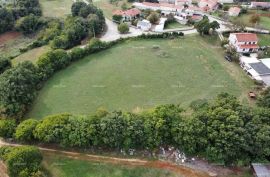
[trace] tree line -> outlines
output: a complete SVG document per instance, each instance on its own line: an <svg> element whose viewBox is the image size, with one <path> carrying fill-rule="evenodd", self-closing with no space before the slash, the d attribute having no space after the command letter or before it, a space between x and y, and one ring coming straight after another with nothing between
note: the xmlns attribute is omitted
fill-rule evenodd
<svg viewBox="0 0 270 177"><path fill-rule="evenodd" d="M188 155L199 155L205 157L211 161L222 163L226 165L234 165L239 164L246 165L253 161L262 161L269 160L270 154L270 110L266 108L252 108L241 105L235 96L224 93L220 93L213 101L200 100L194 101L190 106L193 114L187 115L179 105L172 104L156 106L158 107L138 113L118 111L111 112L101 109L92 115L73 115L68 113L44 117L42 120L28 119L23 121L17 125L14 119L5 119L0 121L0 136L7 138L14 138L18 141L26 143L30 143L37 142L59 144L64 147L70 147L87 148L92 147L116 150L125 149L148 150L153 152L161 147L165 147L172 146L177 148Z"/></svg>

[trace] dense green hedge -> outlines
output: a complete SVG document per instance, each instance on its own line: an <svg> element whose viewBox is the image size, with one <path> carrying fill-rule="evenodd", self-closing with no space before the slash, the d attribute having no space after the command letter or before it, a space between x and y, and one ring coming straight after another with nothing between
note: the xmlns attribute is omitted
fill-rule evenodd
<svg viewBox="0 0 270 177"><path fill-rule="evenodd" d="M9 135L13 134L16 140L24 142L37 142L59 144L65 147L72 147L87 148L92 147L110 149L131 149L156 151L161 147L174 146L189 155L200 155L205 157L209 160L229 165L238 163L247 164L251 161L269 160L270 154L270 109L255 108L253 109L242 105L237 101L236 97L224 93L219 95L212 101L201 104L197 104L191 115L187 115L180 106L171 104L158 106L153 109L139 113L116 111L110 113L105 110L98 110L96 114L83 116L81 115L63 114L48 116L39 121L30 119L23 121L11 132L7 129Z"/></svg>

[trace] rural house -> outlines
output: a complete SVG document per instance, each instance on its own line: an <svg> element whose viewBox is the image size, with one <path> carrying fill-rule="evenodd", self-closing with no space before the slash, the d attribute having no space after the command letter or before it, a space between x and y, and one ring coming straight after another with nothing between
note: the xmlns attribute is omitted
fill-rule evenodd
<svg viewBox="0 0 270 177"><path fill-rule="evenodd" d="M131 21L135 19L140 17L141 12L140 10L136 8L134 8L127 10L123 11L121 10L117 10L113 12L113 15L117 15L122 16L122 21Z"/></svg>
<svg viewBox="0 0 270 177"><path fill-rule="evenodd" d="M231 7L230 9L229 7L228 14L230 16L238 16L241 10L239 7Z"/></svg>
<svg viewBox="0 0 270 177"><path fill-rule="evenodd" d="M218 8L218 4L217 0L200 0L198 4L199 7L204 11L214 11Z"/></svg>
<svg viewBox="0 0 270 177"><path fill-rule="evenodd" d="M144 31L149 31L151 27L151 23L147 20L141 20L143 21L139 21L137 24L137 26L138 28L143 30Z"/></svg>
<svg viewBox="0 0 270 177"><path fill-rule="evenodd" d="M237 52L242 53L248 53L257 52L259 48L258 43L258 39L256 34L252 33L231 33L229 37L229 44L234 47L236 48Z"/></svg>

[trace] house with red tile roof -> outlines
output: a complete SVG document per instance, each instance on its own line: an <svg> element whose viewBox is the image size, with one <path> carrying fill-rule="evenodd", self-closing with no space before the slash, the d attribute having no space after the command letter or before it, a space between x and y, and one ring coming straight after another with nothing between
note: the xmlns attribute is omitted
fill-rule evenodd
<svg viewBox="0 0 270 177"><path fill-rule="evenodd" d="M234 47L236 48L237 52L242 53L250 53L257 52L259 48L258 43L258 39L256 34L252 33L231 33L229 37L229 44Z"/></svg>
<svg viewBox="0 0 270 177"><path fill-rule="evenodd" d="M121 10L117 10L113 12L113 15L117 15L122 16L123 19L121 20L124 21L132 21L132 20L137 18L140 17L141 12L140 10L136 8L131 8L133 9L124 10L126 11Z"/></svg>
<svg viewBox="0 0 270 177"><path fill-rule="evenodd" d="M239 7L231 7L230 9L229 7L228 14L230 16L238 16L241 10Z"/></svg>
<svg viewBox="0 0 270 177"><path fill-rule="evenodd" d="M216 0L201 0L198 2L198 6L204 11L215 11L218 7L218 1Z"/></svg>

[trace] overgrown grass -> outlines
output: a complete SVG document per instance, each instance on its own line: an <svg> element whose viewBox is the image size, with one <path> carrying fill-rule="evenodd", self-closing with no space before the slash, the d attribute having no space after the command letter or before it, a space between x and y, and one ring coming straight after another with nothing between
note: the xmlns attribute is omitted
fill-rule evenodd
<svg viewBox="0 0 270 177"><path fill-rule="evenodd" d="M259 45L262 46L270 46L270 35L268 34L257 34L257 35L259 39Z"/></svg>
<svg viewBox="0 0 270 177"><path fill-rule="evenodd" d="M62 18L66 17L67 15L71 14L71 7L74 1L72 0L40 0L40 2L42 9L43 16L47 17Z"/></svg>
<svg viewBox="0 0 270 177"><path fill-rule="evenodd" d="M15 64L25 61L30 61L34 63L37 61L40 56L50 50L50 47L48 46L44 46L42 47L37 48L27 51L29 52L24 53L17 57L12 60L13 64Z"/></svg>
<svg viewBox="0 0 270 177"><path fill-rule="evenodd" d="M64 112L69 112L77 114L89 114L101 107L111 110L115 110L119 109L132 111L143 108L150 108L160 104L175 103L180 103L185 107L192 101L201 98L211 99L221 92L228 92L237 96L243 101L249 103L247 96L248 91L253 90L253 83L237 64L228 62L224 59L223 50L217 44L217 37L205 38L196 35L187 37L183 39L167 40L164 39L127 41L112 48L87 57L75 63L66 69L55 74L55 76L45 83L44 87L40 92L30 112L27 117L41 118L44 116Z"/></svg>
<svg viewBox="0 0 270 177"><path fill-rule="evenodd" d="M188 27L185 25L183 25L175 21L176 22L171 22L165 25L165 29L170 29L181 28Z"/></svg>

